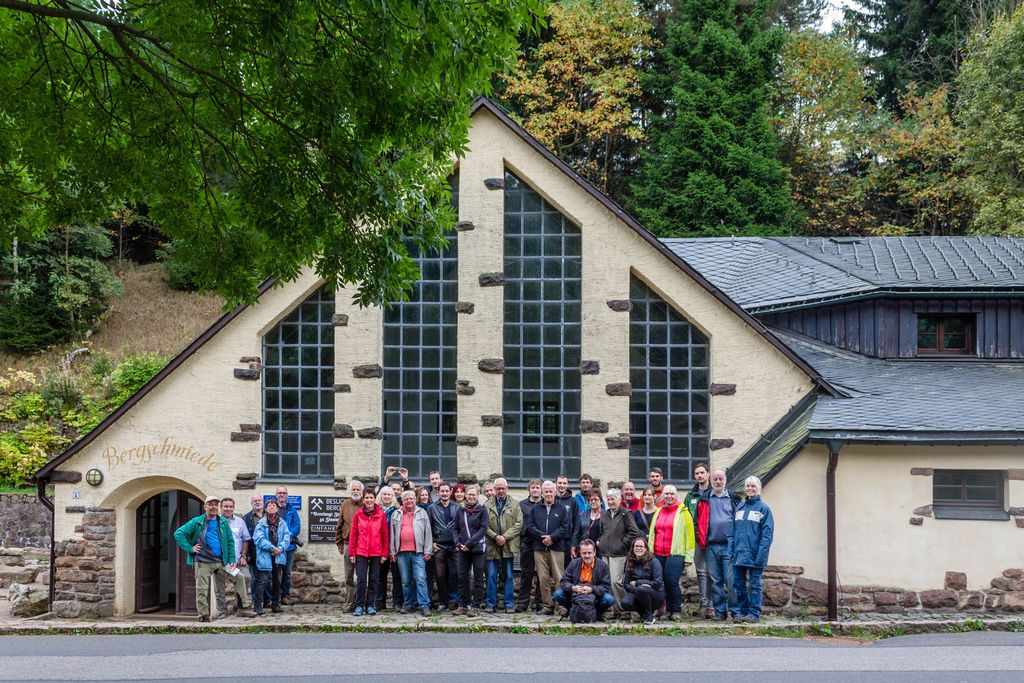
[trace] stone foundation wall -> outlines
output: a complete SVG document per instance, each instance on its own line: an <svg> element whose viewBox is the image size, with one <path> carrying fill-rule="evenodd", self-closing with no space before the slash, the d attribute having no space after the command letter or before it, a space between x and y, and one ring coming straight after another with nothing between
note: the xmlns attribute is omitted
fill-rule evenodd
<svg viewBox="0 0 1024 683"><path fill-rule="evenodd" d="M878 586L839 586L839 612L903 613L937 611L973 613L1024 612L1024 569L1010 568L993 578L984 590L967 590L967 575L961 572L946 571L943 588L917 592L898 587ZM766 612L789 614L825 615L827 608L827 583L803 577L803 567L779 566L768 566L764 574L764 608ZM686 586L687 595L696 603L696 578L687 577L690 585Z"/></svg>
<svg viewBox="0 0 1024 683"><path fill-rule="evenodd" d="M82 538L58 541L56 545L54 615L61 617L95 617L110 616L114 615L115 573L114 567L116 520L115 512L111 509L91 507L68 507L68 514L82 513L82 522L74 529Z"/></svg>
<svg viewBox="0 0 1024 683"><path fill-rule="evenodd" d="M51 519L49 510L39 502L35 494L0 494L0 520L4 520L0 527L0 548L49 548L50 542Z"/></svg>
<svg viewBox="0 0 1024 683"><path fill-rule="evenodd" d="M291 595L284 601L288 604L300 604L341 603L341 583L332 576L329 565L312 562L305 553L297 552L293 558L292 587Z"/></svg>

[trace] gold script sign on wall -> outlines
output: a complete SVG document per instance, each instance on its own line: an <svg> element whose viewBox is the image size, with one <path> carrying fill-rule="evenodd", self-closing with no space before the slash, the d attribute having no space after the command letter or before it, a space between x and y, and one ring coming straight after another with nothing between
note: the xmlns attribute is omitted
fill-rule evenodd
<svg viewBox="0 0 1024 683"><path fill-rule="evenodd" d="M179 460L191 462L212 472L222 464L217 460L214 453L203 454L189 446L174 443L169 436L162 443L146 444L127 449L121 450L111 446L104 450L103 455L108 460L108 467L112 470L121 465L144 465L159 459L168 460Z"/></svg>

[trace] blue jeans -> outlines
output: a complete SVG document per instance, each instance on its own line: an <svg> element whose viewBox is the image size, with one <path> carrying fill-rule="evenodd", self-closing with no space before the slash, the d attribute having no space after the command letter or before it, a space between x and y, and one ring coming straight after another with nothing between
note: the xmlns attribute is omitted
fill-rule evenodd
<svg viewBox="0 0 1024 683"><path fill-rule="evenodd" d="M423 555L415 552L399 552L396 557L401 577L403 592L403 603L406 608L413 608L418 603L419 608L429 607L430 601L426 579L426 565Z"/></svg>
<svg viewBox="0 0 1024 683"><path fill-rule="evenodd" d="M735 614L742 616L749 615L759 620L762 604L762 579L763 567L752 567L734 566L734 573L733 584L737 593Z"/></svg>
<svg viewBox="0 0 1024 683"><path fill-rule="evenodd" d="M506 608L514 608L514 601L513 557L498 559L487 559L486 605L493 609L497 603L497 585L499 577L499 572L503 568L505 578L504 591L504 602Z"/></svg>
<svg viewBox="0 0 1024 683"><path fill-rule="evenodd" d="M682 596L680 581L682 575L685 570L685 559L681 556L659 556L654 556L662 566L667 606L667 611L671 614L681 612Z"/></svg>
<svg viewBox="0 0 1024 683"><path fill-rule="evenodd" d="M733 574L732 559L728 552L728 545L724 543L709 543L706 548L704 556L711 587L711 595L713 608L717 614L724 617L727 612L736 612L736 596L733 586Z"/></svg>
<svg viewBox="0 0 1024 683"><path fill-rule="evenodd" d="M616 605L615 597L611 591L606 591L596 602L596 606L599 615L603 614L606 610ZM572 594L563 591L560 587L553 592L552 598L555 603L561 605L567 609L571 608L572 598Z"/></svg>

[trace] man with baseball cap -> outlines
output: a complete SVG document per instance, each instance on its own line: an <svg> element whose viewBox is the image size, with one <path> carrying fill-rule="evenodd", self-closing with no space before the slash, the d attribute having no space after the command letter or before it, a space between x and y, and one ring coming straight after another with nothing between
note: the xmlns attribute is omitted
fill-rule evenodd
<svg viewBox="0 0 1024 683"><path fill-rule="evenodd" d="M233 581L242 600L242 609L237 612L238 616L249 617L256 616L251 610L251 598L245 587L244 577L239 573L236 564L236 553L232 529L227 520L219 515L219 497L211 495L206 498L204 504L204 513L188 521L174 532L175 541L187 556L187 564L195 567L196 603L199 621L210 622L209 587L213 576L218 603L224 603L225 580Z"/></svg>

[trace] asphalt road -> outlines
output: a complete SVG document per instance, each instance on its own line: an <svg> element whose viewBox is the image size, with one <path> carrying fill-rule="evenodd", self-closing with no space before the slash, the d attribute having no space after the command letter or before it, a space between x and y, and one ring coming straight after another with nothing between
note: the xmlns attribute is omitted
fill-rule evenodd
<svg viewBox="0 0 1024 683"><path fill-rule="evenodd" d="M321 634L78 636L11 636L0 638L0 681L204 681L266 680L274 683L328 681L357 676L374 680L453 681L453 674L474 682L526 678L543 681L622 681L623 672L651 677L671 675L671 681L707 681L709 674L764 683L799 681L897 681L901 682L1024 681L1024 633L971 633L909 636L863 644L840 640L823 642L782 638L506 635L502 634Z"/></svg>

